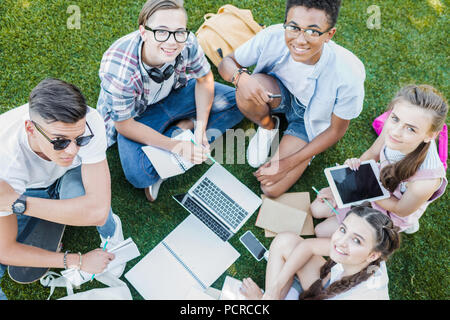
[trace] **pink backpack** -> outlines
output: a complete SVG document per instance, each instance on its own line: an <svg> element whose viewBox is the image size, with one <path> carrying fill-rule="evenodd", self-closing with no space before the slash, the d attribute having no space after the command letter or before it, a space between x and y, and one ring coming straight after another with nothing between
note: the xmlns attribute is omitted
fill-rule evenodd
<svg viewBox="0 0 450 320"><path fill-rule="evenodd" d="M448 147L448 131L447 126L445 123L439 135L439 148L438 150L440 159L444 165L445 169L447 169ZM372 124L372 125L374 129L378 136L380 134L384 125L384 123L388 117L390 113L390 111L386 111L375 119Z"/></svg>

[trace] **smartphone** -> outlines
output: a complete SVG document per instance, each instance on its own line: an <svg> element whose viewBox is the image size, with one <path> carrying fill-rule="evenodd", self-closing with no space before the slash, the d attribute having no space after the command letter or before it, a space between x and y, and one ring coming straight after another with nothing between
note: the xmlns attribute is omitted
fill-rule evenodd
<svg viewBox="0 0 450 320"><path fill-rule="evenodd" d="M243 245L247 248L257 261L260 261L264 256L267 250L255 236L250 230L247 230L239 239Z"/></svg>
<svg viewBox="0 0 450 320"><path fill-rule="evenodd" d="M281 98L281 94L269 94L269 96L268 94L269 98Z"/></svg>

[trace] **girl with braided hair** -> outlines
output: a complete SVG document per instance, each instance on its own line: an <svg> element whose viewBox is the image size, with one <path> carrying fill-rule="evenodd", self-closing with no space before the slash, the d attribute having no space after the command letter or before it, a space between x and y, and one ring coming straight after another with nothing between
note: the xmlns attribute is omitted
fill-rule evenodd
<svg viewBox="0 0 450 320"><path fill-rule="evenodd" d="M290 299L294 298L305 299L358 299L389 299L388 286L388 277L385 262L394 251L399 248L400 240L398 229L389 217L374 209L367 202L363 205L352 207L344 221L330 238L316 238L304 239L293 233L281 233L276 236L270 247L269 256L266 272L266 290L264 294L252 279L248 278L244 279L241 288L241 293L249 299ZM295 275L299 281L293 285ZM323 256L330 256L326 261Z"/></svg>
<svg viewBox="0 0 450 320"><path fill-rule="evenodd" d="M435 141L444 126L448 111L448 106L442 95L434 88L428 85L408 85L400 90L389 105L390 114L380 135L368 150L359 158L351 158L344 162L353 170L358 170L361 162L370 159L380 162L380 180L385 188L391 192L390 198L376 201L371 203L373 207L388 215L399 228L406 233L415 233L419 228L419 219L423 214L430 203L440 197L445 191L447 184L446 171L439 157ZM323 188L311 207L311 211L314 218L328 218L316 226L316 237L329 237L338 227L344 218L348 208L337 210L340 214L336 216L324 202L324 198L335 205L335 201L330 188Z"/></svg>

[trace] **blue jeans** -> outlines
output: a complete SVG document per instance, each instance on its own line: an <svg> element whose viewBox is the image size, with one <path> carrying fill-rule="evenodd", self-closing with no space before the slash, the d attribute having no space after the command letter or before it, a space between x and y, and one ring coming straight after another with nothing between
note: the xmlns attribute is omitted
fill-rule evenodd
<svg viewBox="0 0 450 320"><path fill-rule="evenodd" d="M272 109L272 113L284 113L288 123L288 128L283 133L289 135L294 136L306 142L310 142L309 141L304 121L304 116L306 108L284 85L274 74L270 74L270 76L274 77L277 82L281 92L281 100L280 104L276 109Z"/></svg>
<svg viewBox="0 0 450 320"><path fill-rule="evenodd" d="M50 199L70 199L79 197L85 194L84 186L83 186L81 174L81 165L68 171L52 185L47 188L35 189L27 189L24 194L30 197ZM28 235L23 232L28 223L32 222L39 219L37 218L24 215L17 215L18 227L17 242L22 242ZM112 237L115 231L116 225L112 215L112 211L111 208L106 223L102 226L97 228L98 232L103 238ZM7 266L0 264L0 280L1 280L5 271ZM6 297L0 287L0 300L6 300Z"/></svg>
<svg viewBox="0 0 450 320"><path fill-rule="evenodd" d="M135 120L152 128L165 136L172 137L172 133L178 128L174 125L174 122L196 116L195 89L196 80L192 78L185 87L171 92L169 96L159 102L147 107L146 111L140 116L135 118ZM160 178L153 166L145 154L141 149L144 145L127 138L118 133L117 139L119 154L122 166L126 179L136 188L145 188L150 186L157 182ZM206 134L210 143L225 132L228 129L239 123L244 117L237 107L234 88L219 83L215 83L215 95L208 122Z"/></svg>

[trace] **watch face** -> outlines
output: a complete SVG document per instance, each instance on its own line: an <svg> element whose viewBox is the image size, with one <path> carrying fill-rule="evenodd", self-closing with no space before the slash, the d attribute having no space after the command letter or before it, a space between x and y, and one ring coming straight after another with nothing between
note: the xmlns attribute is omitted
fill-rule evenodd
<svg viewBox="0 0 450 320"><path fill-rule="evenodd" d="M14 206L14 212L17 213L21 214L22 213L25 211L25 206L24 204L19 202L20 203L15 203Z"/></svg>

